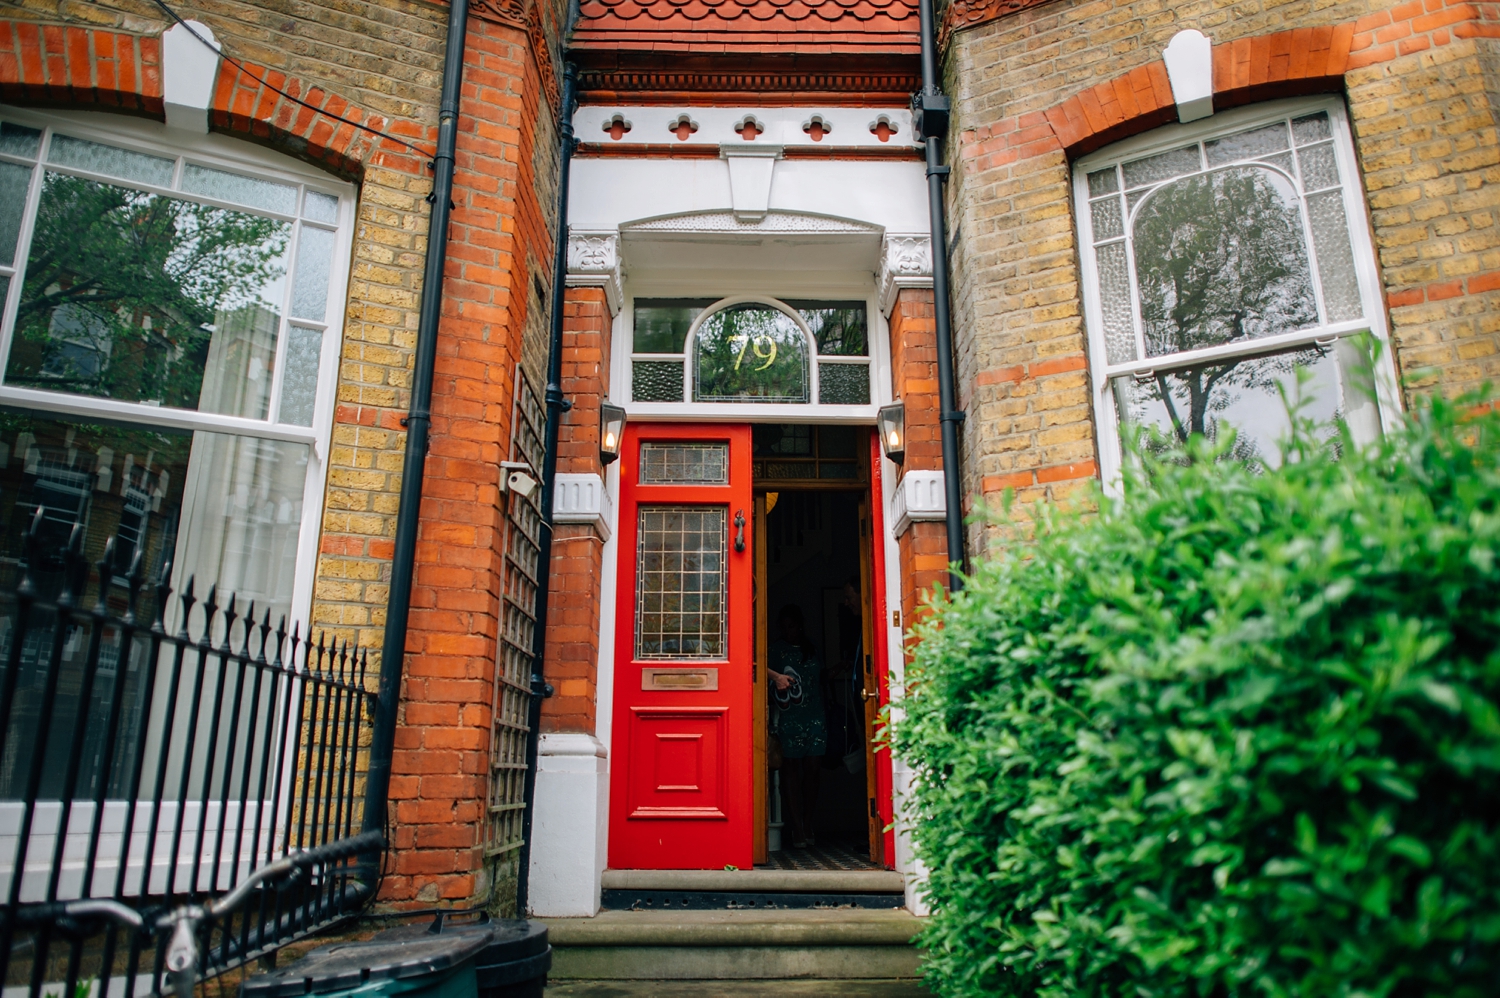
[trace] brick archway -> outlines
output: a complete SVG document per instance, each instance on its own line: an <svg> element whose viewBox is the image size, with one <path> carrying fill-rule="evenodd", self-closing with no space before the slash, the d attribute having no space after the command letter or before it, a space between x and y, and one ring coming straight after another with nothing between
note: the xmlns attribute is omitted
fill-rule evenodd
<svg viewBox="0 0 1500 998"><path fill-rule="evenodd" d="M370 164L417 174L423 171L423 157L398 144L331 117L329 113L405 139L418 146L435 142L435 136L415 122L389 119L366 111L341 97L284 74L251 65L245 74L226 61L221 63L210 114L210 127L249 138L320 164L346 176L356 177ZM160 120L164 117L161 37L100 29L0 19L0 100L15 104L133 113ZM312 110L271 89L282 90L320 110Z"/></svg>

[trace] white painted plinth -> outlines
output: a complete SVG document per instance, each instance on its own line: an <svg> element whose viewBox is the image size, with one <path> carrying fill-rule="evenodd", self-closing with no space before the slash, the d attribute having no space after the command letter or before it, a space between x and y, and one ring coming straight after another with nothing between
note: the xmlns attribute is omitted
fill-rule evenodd
<svg viewBox="0 0 1500 998"><path fill-rule="evenodd" d="M600 910L602 874L606 863L608 796L608 772L605 747L590 734L547 733L540 736L529 880L529 915L544 917L590 917Z"/></svg>

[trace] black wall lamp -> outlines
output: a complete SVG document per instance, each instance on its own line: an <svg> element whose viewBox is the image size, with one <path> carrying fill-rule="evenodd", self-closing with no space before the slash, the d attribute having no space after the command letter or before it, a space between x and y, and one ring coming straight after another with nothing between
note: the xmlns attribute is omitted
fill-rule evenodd
<svg viewBox="0 0 1500 998"><path fill-rule="evenodd" d="M898 400L879 409L877 415L877 426L884 455L898 465L903 464L905 447L904 416L904 403Z"/></svg>
<svg viewBox="0 0 1500 998"><path fill-rule="evenodd" d="M626 410L619 406L603 402L600 407L600 460L602 465L607 466L615 461L619 457L626 418Z"/></svg>

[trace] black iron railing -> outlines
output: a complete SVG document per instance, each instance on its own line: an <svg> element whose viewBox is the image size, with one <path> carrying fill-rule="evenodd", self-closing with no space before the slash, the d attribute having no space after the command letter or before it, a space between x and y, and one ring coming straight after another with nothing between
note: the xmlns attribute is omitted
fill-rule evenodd
<svg viewBox="0 0 1500 998"><path fill-rule="evenodd" d="M111 539L93 563L80 551L86 531L75 525L65 549L46 549L45 510L37 510L20 564L0 565L0 902L0 982L38 998L130 998L162 990L164 941L154 932L49 917L61 900L113 898L153 918L173 906L228 892L255 868L287 854L352 835L359 827L373 694L367 687L366 654L347 643L302 637L281 618L211 589L200 599L190 578L177 594L169 587L170 564L151 586L142 578L140 551ZM358 865L326 867L279 889L262 891L230 919L210 927L201 941L205 977L231 969L358 911L375 892L378 861L372 855Z"/></svg>

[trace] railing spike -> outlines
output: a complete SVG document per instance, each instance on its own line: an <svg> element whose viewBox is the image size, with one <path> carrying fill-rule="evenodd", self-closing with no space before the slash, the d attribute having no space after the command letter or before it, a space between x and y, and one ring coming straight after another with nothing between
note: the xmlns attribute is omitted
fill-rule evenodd
<svg viewBox="0 0 1500 998"><path fill-rule="evenodd" d="M281 615L276 631L275 657L274 661L277 666L285 667L282 656L286 648L287 631L285 615ZM289 656L293 671L295 671L295 655L293 646L293 653Z"/></svg>
<svg viewBox="0 0 1500 998"><path fill-rule="evenodd" d="M72 607L81 593L81 587L79 577L79 564L83 559L81 553L81 540L83 532L83 524L74 522L64 553L64 561L63 584L56 603L60 607ZM86 577L87 567L85 563L84 572Z"/></svg>
<svg viewBox="0 0 1500 998"><path fill-rule="evenodd" d="M255 605L252 599L244 617L243 640L240 656L244 658L250 658L249 643L256 626L255 621Z"/></svg>
<svg viewBox="0 0 1500 998"><path fill-rule="evenodd" d="M268 607L264 612L262 621L259 627L260 636L259 649L257 653L257 660L261 662L266 662L265 650L272 628L270 622L270 610Z"/></svg>
<svg viewBox="0 0 1500 998"><path fill-rule="evenodd" d="M123 619L128 623L135 623L139 596L144 583L143 572L143 553L141 545L136 545L126 574L127 586L127 607Z"/></svg>
<svg viewBox="0 0 1500 998"><path fill-rule="evenodd" d="M29 597L35 595L35 586L32 573L40 546L40 533L44 515L44 507L38 504L24 533L25 563L17 595Z"/></svg>
<svg viewBox="0 0 1500 998"><path fill-rule="evenodd" d="M188 630L188 625L192 607L198 602L194 594L195 588L195 575L190 575L184 588L179 597L182 608L182 616L178 636L181 640L190 641L191 637Z"/></svg>
<svg viewBox="0 0 1500 998"><path fill-rule="evenodd" d="M225 654L232 654L232 629L235 622L238 618L236 611L236 594L231 592L225 614L225 632L223 638L222 649ZM212 635L206 635L210 640Z"/></svg>
<svg viewBox="0 0 1500 998"><path fill-rule="evenodd" d="M155 619L152 626L154 630L164 632L164 617L168 601L172 592L170 584L172 565L171 560L165 560L160 575L155 587L156 591L156 608Z"/></svg>
<svg viewBox="0 0 1500 998"><path fill-rule="evenodd" d="M116 545L116 540L114 536L110 536L106 540L100 559L94 564L98 574L98 589L96 595L95 613L105 613L108 592L113 583Z"/></svg>

